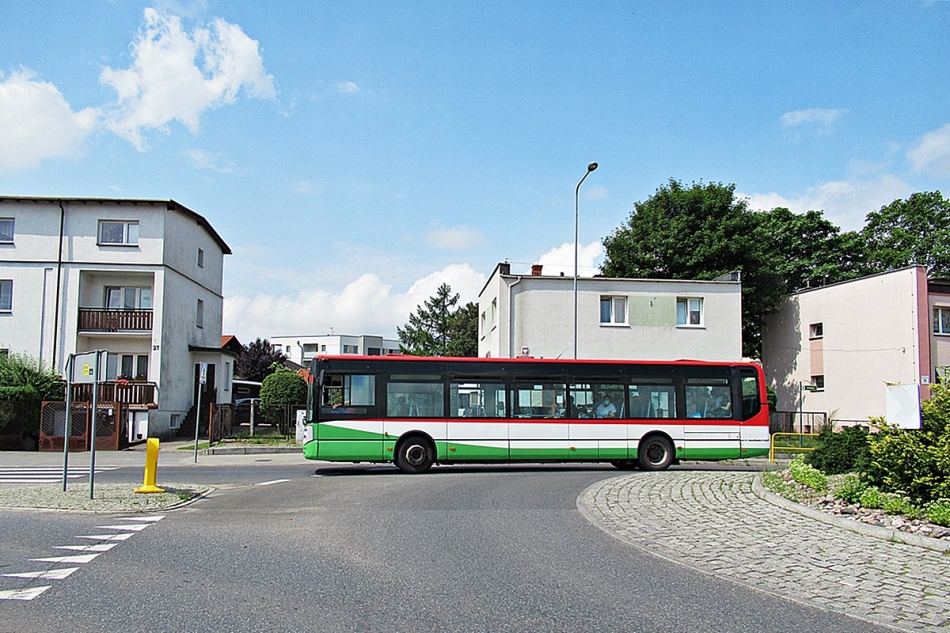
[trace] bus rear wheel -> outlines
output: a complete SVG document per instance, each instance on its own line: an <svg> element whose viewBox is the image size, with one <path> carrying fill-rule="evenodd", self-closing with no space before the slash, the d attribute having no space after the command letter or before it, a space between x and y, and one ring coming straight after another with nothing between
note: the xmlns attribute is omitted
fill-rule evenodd
<svg viewBox="0 0 950 633"><path fill-rule="evenodd" d="M673 447L669 440L665 437L660 435L654 435L647 438L641 442L638 451L638 462L641 469L648 471L656 471L663 470L669 467L674 459Z"/></svg>
<svg viewBox="0 0 950 633"><path fill-rule="evenodd" d="M414 474L429 471L435 460L435 451L431 441L421 436L413 436L400 441L396 448L395 463L405 473Z"/></svg>

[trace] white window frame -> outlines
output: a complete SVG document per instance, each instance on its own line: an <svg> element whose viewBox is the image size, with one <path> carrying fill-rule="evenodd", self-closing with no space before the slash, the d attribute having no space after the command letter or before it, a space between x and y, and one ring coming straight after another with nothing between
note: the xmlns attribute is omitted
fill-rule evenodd
<svg viewBox="0 0 950 633"><path fill-rule="evenodd" d="M0 217L0 244L10 244L14 242L15 232L15 218L9 217ZM5 224L9 228L4 228Z"/></svg>
<svg viewBox="0 0 950 633"><path fill-rule="evenodd" d="M151 287L134 287L104 286L104 308L109 309L142 310L152 310L152 304ZM122 306L110 306L110 291L119 291ZM133 298L133 305L129 306L127 300Z"/></svg>
<svg viewBox="0 0 950 633"><path fill-rule="evenodd" d="M704 314L704 301L702 297L677 297L677 306L676 310L677 316L677 327L686 328L699 328L704 327L705 323ZM697 322L692 322L691 315L695 312L692 308L695 301L698 305L698 318ZM681 312L680 308L681 304L683 307L682 315L683 319L681 321Z"/></svg>
<svg viewBox="0 0 950 633"><path fill-rule="evenodd" d="M945 322L950 324L950 314L945 318L941 317L943 313L950 313L950 306L936 305L933 308L933 317L932 328L933 334L939 336L950 335L950 329L946 329L942 326Z"/></svg>
<svg viewBox="0 0 950 633"><path fill-rule="evenodd" d="M13 279L0 279L0 313L11 313L13 305ZM9 290L4 291L5 287Z"/></svg>
<svg viewBox="0 0 950 633"><path fill-rule="evenodd" d="M599 315L600 325L605 327L614 326L625 326L628 324L627 317L627 296L605 295L601 295L599 303ZM604 320L604 308L605 302L609 307L609 315L607 315L607 320Z"/></svg>
<svg viewBox="0 0 950 633"><path fill-rule="evenodd" d="M139 235L139 222L136 220L104 220L100 219L98 226L97 244L101 246L137 246ZM122 241L106 241L103 237L103 228L108 225L122 225L123 232Z"/></svg>
<svg viewBox="0 0 950 633"><path fill-rule="evenodd" d="M199 268L204 268L204 259L205 253L203 249L199 248L198 251L197 260L197 264Z"/></svg>
<svg viewBox="0 0 950 633"><path fill-rule="evenodd" d="M809 339L823 339L823 322L817 322L809 325Z"/></svg>

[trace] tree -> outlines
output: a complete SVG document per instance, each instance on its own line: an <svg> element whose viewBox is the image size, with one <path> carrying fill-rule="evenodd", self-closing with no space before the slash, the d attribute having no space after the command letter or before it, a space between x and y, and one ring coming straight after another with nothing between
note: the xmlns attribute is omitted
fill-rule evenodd
<svg viewBox="0 0 950 633"><path fill-rule="evenodd" d="M950 277L950 202L938 191L926 193L915 193L905 200L897 200L875 212L869 213L861 234L866 243L869 272L882 272L912 265L926 266L931 277Z"/></svg>
<svg viewBox="0 0 950 633"><path fill-rule="evenodd" d="M273 372L272 365L276 363L282 363L288 358L282 353L276 349L265 339L258 338L253 342L244 346L242 351L235 364L235 373L243 379L259 382L263 381L266 376Z"/></svg>
<svg viewBox="0 0 950 633"><path fill-rule="evenodd" d="M65 393L65 383L51 369L47 369L36 359L30 356L16 353L0 355L0 399L27 403L23 421L23 435L28 436L36 436L39 432L40 403L44 401L63 400ZM0 428L10 422L5 419L7 415L0 410Z"/></svg>
<svg viewBox="0 0 950 633"><path fill-rule="evenodd" d="M402 328L396 327L402 353L424 356L448 356L477 355L477 306L472 302L459 309L454 309L459 299L459 294L453 294L450 286L442 283L434 295L428 299L409 316L409 322Z"/></svg>
<svg viewBox="0 0 950 633"><path fill-rule="evenodd" d="M737 200L734 194L735 185L693 183L688 189L672 178L645 202L637 202L626 224L619 227L603 241L607 256L600 270L604 275L616 277L711 280L736 270L742 273L743 355L758 358L761 350L761 323L763 315L776 310L785 297L785 282L776 270L777 256L770 247L762 214L749 211L746 200Z"/></svg>
<svg viewBox="0 0 950 633"><path fill-rule="evenodd" d="M452 316L450 322L450 340L447 346L446 355L454 357L478 357L478 305L472 301L457 310Z"/></svg>

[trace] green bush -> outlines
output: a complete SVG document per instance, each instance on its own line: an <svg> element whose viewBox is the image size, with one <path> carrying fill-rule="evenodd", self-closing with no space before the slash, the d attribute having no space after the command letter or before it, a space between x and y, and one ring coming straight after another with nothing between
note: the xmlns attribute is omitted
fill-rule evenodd
<svg viewBox="0 0 950 633"><path fill-rule="evenodd" d="M800 455L790 462L789 468L792 478L797 482L819 492L826 492L828 488L827 477L805 461L804 456Z"/></svg>
<svg viewBox="0 0 950 633"><path fill-rule="evenodd" d="M870 486L860 496L859 501L862 507L873 509L878 509L882 508L884 501L883 493L876 486Z"/></svg>
<svg viewBox="0 0 950 633"><path fill-rule="evenodd" d="M840 432L833 432L830 427L823 429L818 438L818 444L815 450L810 452L806 457L807 462L825 474L831 475L866 471L870 463L870 454L868 438L868 432L857 426L847 428Z"/></svg>
<svg viewBox="0 0 950 633"><path fill-rule="evenodd" d="M23 435L36 437L39 433L40 402L45 401L60 400L64 399L65 389L64 384L57 375L50 370L44 369L39 361L29 356L21 354L0 355L0 400L26 402L28 406L23 421Z"/></svg>
<svg viewBox="0 0 950 633"><path fill-rule="evenodd" d="M307 383L303 378L288 370L284 370L268 375L263 381L260 393L262 404L298 405L306 403L307 397Z"/></svg>
<svg viewBox="0 0 950 633"><path fill-rule="evenodd" d="M834 489L834 493L835 497L852 504L859 503L861 496L868 486L860 474L852 473L846 475Z"/></svg>
<svg viewBox="0 0 950 633"><path fill-rule="evenodd" d="M925 515L928 521L946 527L950 527L950 499L941 499L928 504L925 511Z"/></svg>

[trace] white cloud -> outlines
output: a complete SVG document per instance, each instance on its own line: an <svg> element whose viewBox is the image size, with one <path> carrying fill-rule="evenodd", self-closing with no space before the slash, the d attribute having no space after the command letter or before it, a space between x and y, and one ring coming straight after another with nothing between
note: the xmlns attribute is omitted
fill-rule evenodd
<svg viewBox="0 0 950 633"><path fill-rule="evenodd" d="M560 246L553 248L538 258L536 263L543 265L542 274L547 275L562 275L572 277L574 273L574 243L565 243ZM578 275L582 277L589 277L599 273L599 267L604 255L604 251L602 243L598 241L586 245L578 244ZM526 275L530 273L530 267L523 271Z"/></svg>
<svg viewBox="0 0 950 633"><path fill-rule="evenodd" d="M915 172L925 172L935 177L950 177L950 123L942 127L926 134L918 141L917 145L907 152L908 158Z"/></svg>
<svg viewBox="0 0 950 633"><path fill-rule="evenodd" d="M337 88L338 92L345 94L351 94L358 93L360 90L359 86L355 83L351 81L344 82L337 83Z"/></svg>
<svg viewBox="0 0 950 633"><path fill-rule="evenodd" d="M282 296L265 294L227 296L224 303L223 331L244 340L282 335L325 334L332 330L338 334L373 334L395 339L396 327L404 325L415 308L433 295L440 284L446 283L460 296L459 305L475 300L486 280L485 275L477 272L466 263L449 266L418 279L403 293L393 293L393 286L384 282L375 274L367 273L350 282L339 292L318 288L310 288L297 293Z"/></svg>
<svg viewBox="0 0 950 633"><path fill-rule="evenodd" d="M805 125L812 125L824 128L829 128L836 121L849 111L845 109L829 109L813 108L786 112L780 117L779 121L785 127L795 127Z"/></svg>
<svg viewBox="0 0 950 633"><path fill-rule="evenodd" d="M64 97L53 84L38 80L33 72L26 69L12 73L6 80L0 73L0 172L22 170L35 168L44 160L58 158L75 158L83 155L87 138L96 127L101 115L99 108L85 108L75 113Z"/></svg>
<svg viewBox="0 0 950 633"><path fill-rule="evenodd" d="M474 228L464 225L449 227L437 225L425 235L425 241L431 245L443 250L459 252L470 250L484 244L485 240L481 232Z"/></svg>
<svg viewBox="0 0 950 633"><path fill-rule="evenodd" d="M754 210L770 210L776 207L785 207L796 213L803 213L809 210L823 210L826 218L844 230L857 230L863 227L867 214L877 210L899 198L905 198L913 192L913 188L906 182L890 174L880 174L872 179L827 182L809 188L804 195L797 198L787 198L777 193L759 194L749 194L737 193L737 197L744 197L749 199L750 208Z"/></svg>
<svg viewBox="0 0 950 633"><path fill-rule="evenodd" d="M167 130L167 124L177 119L191 131L197 131L201 114L208 110L234 101L241 89L250 97L275 98L275 90L272 77L266 74L256 41L247 36L240 27L218 18L213 21L210 28L196 28L191 36L185 32L178 17L161 13L147 7L144 12L145 26L132 44L133 63L128 69L117 70L107 67L101 72L100 81L116 90L119 102L107 121L109 128L141 149L143 145L141 134L143 129Z"/></svg>
<svg viewBox="0 0 950 633"><path fill-rule="evenodd" d="M237 170L231 161L225 158L223 154L219 153L211 154L202 150L196 149L190 149L185 151L186 156L192 161L196 168L226 174L235 173Z"/></svg>

